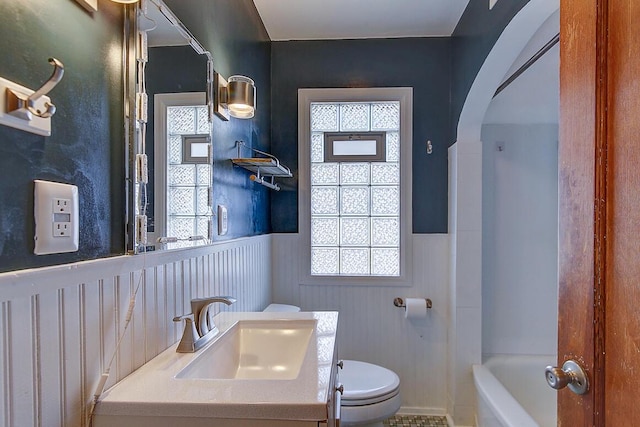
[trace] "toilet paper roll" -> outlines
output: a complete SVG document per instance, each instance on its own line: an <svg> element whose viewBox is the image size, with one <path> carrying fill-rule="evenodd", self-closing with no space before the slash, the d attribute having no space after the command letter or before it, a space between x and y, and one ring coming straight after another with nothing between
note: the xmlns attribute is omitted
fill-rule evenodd
<svg viewBox="0 0 640 427"><path fill-rule="evenodd" d="M417 319L425 319L427 314L427 309L426 302L424 298L406 298L405 303L405 317L410 320Z"/></svg>

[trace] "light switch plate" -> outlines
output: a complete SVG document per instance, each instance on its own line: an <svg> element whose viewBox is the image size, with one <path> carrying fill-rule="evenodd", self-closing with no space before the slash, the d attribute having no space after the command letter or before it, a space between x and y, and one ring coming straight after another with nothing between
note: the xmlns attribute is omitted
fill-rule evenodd
<svg viewBox="0 0 640 427"><path fill-rule="evenodd" d="M34 115L31 120L25 120L8 113L6 103L6 92L9 89L22 93L28 96L34 93L34 91L3 78L0 78L0 124L5 125L25 131L44 136L51 136L51 117L47 118L41 118ZM52 102L48 96L42 96L38 101L36 107L46 111L44 104Z"/></svg>
<svg viewBox="0 0 640 427"><path fill-rule="evenodd" d="M217 209L218 231L218 235L222 236L227 234L228 228L228 217L227 208L223 205L218 205Z"/></svg>
<svg viewBox="0 0 640 427"><path fill-rule="evenodd" d="M40 255L56 253L73 252L77 251L79 246L79 218L78 188L72 185L39 180L35 180L34 195L35 242L34 253Z"/></svg>

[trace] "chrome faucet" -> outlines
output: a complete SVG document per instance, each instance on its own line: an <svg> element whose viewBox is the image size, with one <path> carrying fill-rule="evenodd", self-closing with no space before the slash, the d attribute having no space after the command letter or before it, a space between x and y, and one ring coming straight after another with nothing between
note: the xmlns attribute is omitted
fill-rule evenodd
<svg viewBox="0 0 640 427"><path fill-rule="evenodd" d="M209 310L214 303L223 303L230 305L236 302L236 298L225 296L212 297L192 299L191 304L192 312L184 315L174 317L173 322L179 322L185 319L185 327L182 338L176 350L178 352L195 352L201 348L215 336L219 332L213 321L213 317Z"/></svg>

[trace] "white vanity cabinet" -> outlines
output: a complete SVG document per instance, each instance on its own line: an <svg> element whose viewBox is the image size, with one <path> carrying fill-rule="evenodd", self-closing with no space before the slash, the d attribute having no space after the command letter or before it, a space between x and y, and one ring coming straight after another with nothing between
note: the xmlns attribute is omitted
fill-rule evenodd
<svg viewBox="0 0 640 427"><path fill-rule="evenodd" d="M221 332L205 347L197 353L176 353L176 344L147 363L104 393L94 412L93 427L246 427L338 427L340 407L339 376L336 339L338 312L271 313L267 312L222 312L213 319ZM243 334L248 335L252 332L267 338L240 338ZM252 366L240 368L241 361L252 360ZM309 334L306 344L301 344L300 334ZM244 372L241 377L229 372ZM288 335L299 337L289 341ZM201 369L210 365L217 369ZM231 366L223 369L219 365Z"/></svg>

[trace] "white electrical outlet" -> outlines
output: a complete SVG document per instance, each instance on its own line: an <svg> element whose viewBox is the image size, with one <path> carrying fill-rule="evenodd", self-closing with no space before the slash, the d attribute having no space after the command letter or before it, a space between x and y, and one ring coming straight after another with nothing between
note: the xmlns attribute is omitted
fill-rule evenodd
<svg viewBox="0 0 640 427"><path fill-rule="evenodd" d="M61 222L55 222L54 220L53 227L53 236L56 237L61 237L70 236L71 229L70 222L63 221Z"/></svg>
<svg viewBox="0 0 640 427"><path fill-rule="evenodd" d="M228 217L227 208L223 205L218 205L217 210L218 231L218 235L222 236L227 234L228 228Z"/></svg>
<svg viewBox="0 0 640 427"><path fill-rule="evenodd" d="M71 210L71 205L72 201L69 199L54 198L53 201L53 209L54 213L69 213Z"/></svg>
<svg viewBox="0 0 640 427"><path fill-rule="evenodd" d="M34 198L35 240L34 254L38 255L68 252L74 252L78 250L79 242L79 228L78 215L79 211L78 190L77 186L39 180L35 180Z"/></svg>

